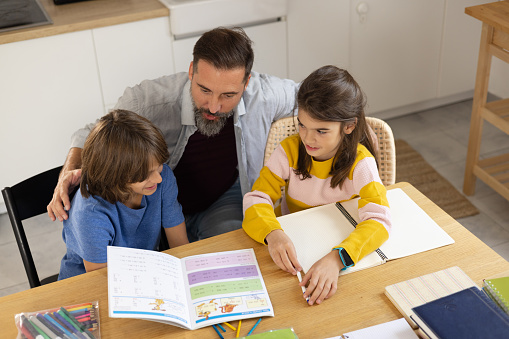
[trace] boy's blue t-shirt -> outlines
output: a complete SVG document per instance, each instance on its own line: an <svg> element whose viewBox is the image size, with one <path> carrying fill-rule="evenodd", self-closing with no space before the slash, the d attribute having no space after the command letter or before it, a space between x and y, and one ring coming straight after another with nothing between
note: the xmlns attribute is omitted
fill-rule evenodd
<svg viewBox="0 0 509 339"><path fill-rule="evenodd" d="M161 227L167 228L176 226L184 222L184 218L181 206L177 200L178 191L175 177L172 171L167 165L163 165L163 169L161 173L162 181L152 195L143 196L140 209L131 209L119 202L112 204L98 196L92 196L84 199L79 190L73 199L69 213L69 218L63 222L63 237L67 250L61 262L59 280L81 274L86 272L82 259L94 263L107 263L107 246L118 246L151 250L157 249L160 237Z"/></svg>

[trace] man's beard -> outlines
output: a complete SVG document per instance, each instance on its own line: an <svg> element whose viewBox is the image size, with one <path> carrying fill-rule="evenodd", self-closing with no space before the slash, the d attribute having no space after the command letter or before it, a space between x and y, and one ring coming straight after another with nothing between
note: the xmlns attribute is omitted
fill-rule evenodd
<svg viewBox="0 0 509 339"><path fill-rule="evenodd" d="M233 115L233 109L229 112L225 113L220 113L218 112L214 114L210 113L210 111L206 109L196 107L196 106L193 102L195 117L196 125L199 131L204 135L210 137L214 136L219 134L225 125L227 121L227 119ZM215 120L209 120L204 117L203 113L208 113L219 118Z"/></svg>

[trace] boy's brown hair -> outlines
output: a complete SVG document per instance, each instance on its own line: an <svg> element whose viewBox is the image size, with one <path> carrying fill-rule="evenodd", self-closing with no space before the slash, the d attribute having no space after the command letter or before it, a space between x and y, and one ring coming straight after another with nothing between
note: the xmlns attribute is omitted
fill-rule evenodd
<svg viewBox="0 0 509 339"><path fill-rule="evenodd" d="M86 140L82 155L82 170L80 187L82 196L87 198L91 195L97 195L111 203L119 202L125 202L132 196L132 190L127 186L131 183L141 182L147 179L150 167L153 161L163 165L169 158L169 154L166 143L159 129L145 118L133 112L125 110L115 110L102 117L93 129Z"/></svg>

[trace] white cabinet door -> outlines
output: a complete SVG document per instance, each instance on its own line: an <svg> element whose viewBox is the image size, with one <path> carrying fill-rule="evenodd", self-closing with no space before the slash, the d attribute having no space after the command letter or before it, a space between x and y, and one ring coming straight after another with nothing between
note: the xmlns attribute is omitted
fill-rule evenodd
<svg viewBox="0 0 509 339"><path fill-rule="evenodd" d="M445 0L420 0L416 1L400 0L387 0L383 1L367 0L351 0L351 43L350 66L351 73L358 82L366 94L368 102L367 113L374 113L427 100L436 98L437 92L442 29ZM365 14L361 15L357 12L359 4L364 4Z"/></svg>
<svg viewBox="0 0 509 339"><path fill-rule="evenodd" d="M277 76L283 78L287 78L286 22L280 21L261 25L251 26L243 29L253 42L253 48L255 55L253 70L261 73L265 73ZM173 43L175 67L176 72L188 71L190 63L193 57L192 54L194 45L200 36L176 40Z"/></svg>
<svg viewBox="0 0 509 339"><path fill-rule="evenodd" d="M71 136L74 131L104 114L98 75L95 59L92 36L90 30L54 36L0 45L0 157L2 164L0 168L0 187L10 186L31 176L62 164L68 152Z"/></svg>
<svg viewBox="0 0 509 339"><path fill-rule="evenodd" d="M318 1L300 0L292 0L288 2L289 9L287 18L288 24L288 59L289 77L295 81L301 81L313 71L324 65L335 65L342 68L349 68L350 14L350 0L322 0Z"/></svg>
<svg viewBox="0 0 509 339"><path fill-rule="evenodd" d="M127 87L133 86L146 79L152 79L174 73L173 63L172 42L170 33L168 16L159 18L140 21L100 28L92 30L96 48L97 60L106 110L112 108Z"/></svg>
<svg viewBox="0 0 509 339"><path fill-rule="evenodd" d="M480 42L481 27L482 22L466 14L465 13L465 7L473 6L485 3L485 0L447 0L445 9L444 32L443 36L441 68L438 97L445 97L474 89L478 55Z"/></svg>

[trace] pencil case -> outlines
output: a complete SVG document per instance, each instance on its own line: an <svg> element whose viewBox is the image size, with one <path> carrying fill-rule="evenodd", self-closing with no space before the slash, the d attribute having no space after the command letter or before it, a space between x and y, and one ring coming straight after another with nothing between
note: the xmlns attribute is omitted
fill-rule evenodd
<svg viewBox="0 0 509 339"><path fill-rule="evenodd" d="M18 330L18 338L35 339L66 339L70 338L75 339L100 339L100 334L99 311L98 301L79 304L63 306L58 306L54 308L38 311L20 313L15 315L15 323Z"/></svg>

